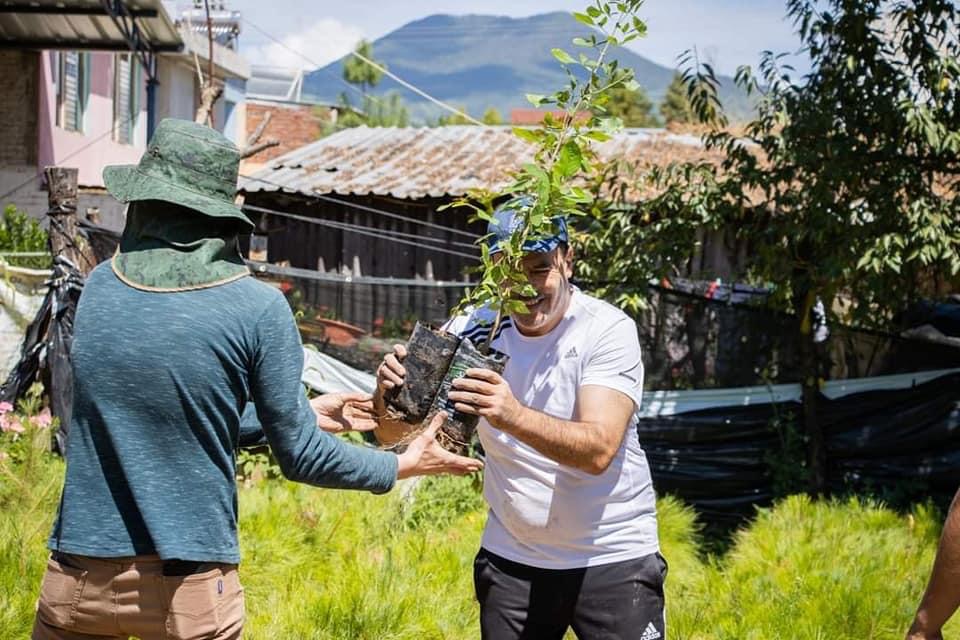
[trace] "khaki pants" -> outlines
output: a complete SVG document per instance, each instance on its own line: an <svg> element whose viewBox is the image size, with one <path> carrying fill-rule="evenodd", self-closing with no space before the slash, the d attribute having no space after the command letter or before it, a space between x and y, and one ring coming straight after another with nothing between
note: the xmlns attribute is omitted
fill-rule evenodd
<svg viewBox="0 0 960 640"><path fill-rule="evenodd" d="M131 636L146 640L233 640L241 637L244 618L244 599L236 565L212 563L200 565L189 575L164 575L164 563L156 556L106 559L64 554L59 562L51 558L44 576L32 636L32 640L126 640Z"/></svg>

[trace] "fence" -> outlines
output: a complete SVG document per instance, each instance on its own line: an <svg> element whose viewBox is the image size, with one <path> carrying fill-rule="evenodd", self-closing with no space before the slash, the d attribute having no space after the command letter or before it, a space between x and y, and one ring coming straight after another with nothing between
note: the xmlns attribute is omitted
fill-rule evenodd
<svg viewBox="0 0 960 640"><path fill-rule="evenodd" d="M335 319L357 326L369 332L386 333L399 337L399 327L418 319L441 325L456 305L469 283L416 279L404 279L348 276L273 265L265 263L248 263L256 276L273 282L284 292L294 311L299 313L304 320L319 319Z"/></svg>
<svg viewBox="0 0 960 640"><path fill-rule="evenodd" d="M642 284L648 307L635 317L644 356L646 389L725 388L799 382L797 318L766 308L764 290L741 286L722 286L678 281L673 288ZM459 301L468 282L374 277L364 277L250 262L254 274L277 285L306 323L319 318L337 319L395 340L404 337L416 318L440 325ZM878 376L960 366L960 350L931 342L843 326L830 326L830 337L820 345L822 378L832 380ZM108 258L116 248L117 234L82 222L99 261ZM590 283L579 283L588 292Z"/></svg>
<svg viewBox="0 0 960 640"><path fill-rule="evenodd" d="M638 427L639 438L648 457L657 491L677 495L695 507L706 522L718 524L735 524L753 514L755 506L769 504L774 498L808 489L798 384L764 388L646 393ZM960 483L960 370L913 374L827 383L818 401L818 414L826 433L828 488L833 494L869 493L897 507L932 498L945 505Z"/></svg>

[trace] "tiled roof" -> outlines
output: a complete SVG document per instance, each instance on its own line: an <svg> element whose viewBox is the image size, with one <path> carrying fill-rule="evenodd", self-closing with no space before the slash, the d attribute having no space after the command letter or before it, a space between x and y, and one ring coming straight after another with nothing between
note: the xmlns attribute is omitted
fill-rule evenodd
<svg viewBox="0 0 960 640"><path fill-rule="evenodd" d="M240 183L246 193L281 190L288 193L392 196L400 199L438 198L463 195L471 188L497 189L508 181L510 172L532 159L533 148L513 134L509 127L450 126L431 128L371 128L363 126L342 131L282 155ZM698 137L651 129L636 129L620 132L611 140L597 146L597 153L604 159L619 158L636 167L707 158Z"/></svg>

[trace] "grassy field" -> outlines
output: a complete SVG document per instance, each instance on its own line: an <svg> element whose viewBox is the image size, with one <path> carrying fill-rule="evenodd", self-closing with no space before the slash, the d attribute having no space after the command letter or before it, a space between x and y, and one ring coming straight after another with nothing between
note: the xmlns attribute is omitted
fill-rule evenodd
<svg viewBox="0 0 960 640"><path fill-rule="evenodd" d="M263 480L240 487L242 567L248 610L247 639L453 639L478 637L477 609L472 592L472 564L484 518L482 502L471 479L425 480L405 502L398 491L382 496L314 489L279 480ZM669 497L659 500L661 540L670 568L667 587L669 639L902 639L927 577L936 546L940 516L922 505L906 516L865 501L815 502L797 495L759 513L753 524L739 532L723 556L703 555L693 511ZM63 469L60 459L41 453L48 432L30 428L13 444L9 431L0 437L0 640L27 638L45 558L44 546L57 502Z"/></svg>

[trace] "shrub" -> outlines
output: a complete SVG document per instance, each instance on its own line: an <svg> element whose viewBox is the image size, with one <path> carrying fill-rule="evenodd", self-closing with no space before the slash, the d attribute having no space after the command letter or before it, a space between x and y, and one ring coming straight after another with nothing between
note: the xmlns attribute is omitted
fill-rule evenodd
<svg viewBox="0 0 960 640"><path fill-rule="evenodd" d="M919 600L932 563L938 535L939 517L931 507L919 506L909 515L900 515L874 502L855 499L815 502L805 495L790 497L770 509L761 509L755 521L735 536L733 548L721 559L710 559L697 585L696 616L686 611L671 635L675 638L720 639L821 638L860 640L902 638Z"/></svg>
<svg viewBox="0 0 960 640"><path fill-rule="evenodd" d="M32 219L25 213L19 210L13 205L7 205L3 211L3 216L0 220L0 252L48 252L48 243L47 234L37 221ZM51 267L51 259L48 255L37 257L7 258L17 266L42 269Z"/></svg>
<svg viewBox="0 0 960 640"><path fill-rule="evenodd" d="M384 496L326 490L269 479L240 486L242 576L247 596L247 639L457 639L478 637L478 608L473 597L472 565L486 512L471 478L430 478L415 485L412 501L403 501L404 486ZM735 534L732 547L723 556L705 555L694 511L670 496L658 501L661 544L670 566L666 588L669 640L786 639L901 639L921 594L935 553L940 517L932 508L921 505L902 516L874 502L858 500L818 502L796 495L759 512L754 522ZM46 452L50 433L36 418L37 406L21 406L15 413L25 430L0 432L0 547L0 640L20 639L29 635L46 556L45 545L56 509L64 467L62 461ZM960 628L955 622L946 633Z"/></svg>
<svg viewBox="0 0 960 640"><path fill-rule="evenodd" d="M0 511L3 515L0 519L0 640L10 640L27 637L32 624L39 584L46 562L44 547L52 526L62 483L64 465L61 460L49 453L50 429L56 425L50 418L49 410L39 408L42 387L38 384L32 387L24 401L15 409L8 403L0 403Z"/></svg>

